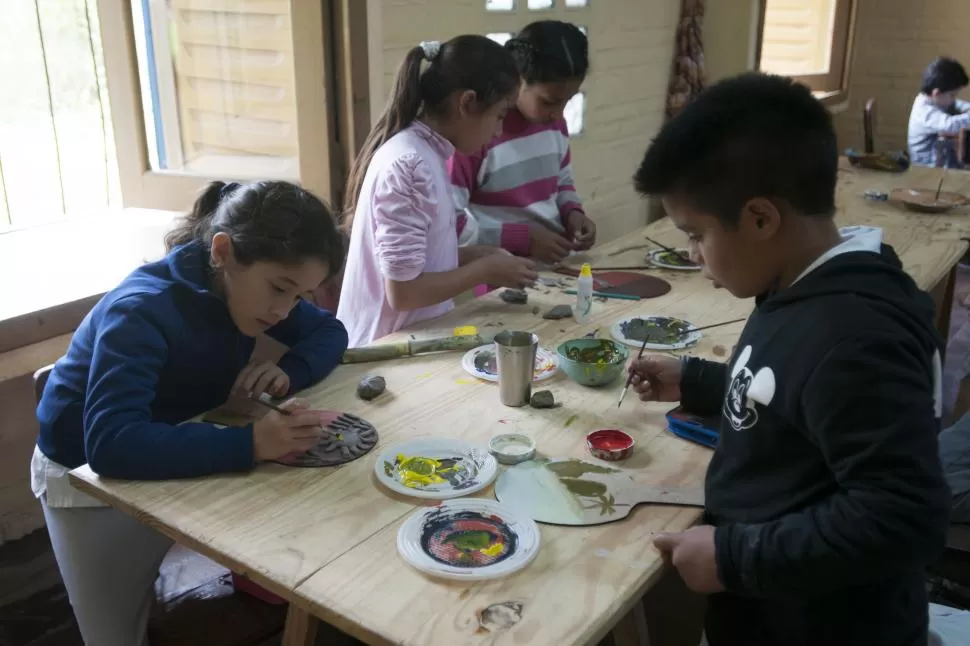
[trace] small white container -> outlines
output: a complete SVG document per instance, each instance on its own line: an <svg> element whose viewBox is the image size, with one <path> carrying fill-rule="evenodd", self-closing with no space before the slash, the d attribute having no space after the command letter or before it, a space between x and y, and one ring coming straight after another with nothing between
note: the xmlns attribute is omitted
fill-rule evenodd
<svg viewBox="0 0 970 646"><path fill-rule="evenodd" d="M517 433L507 433L494 436L489 442L489 450L499 463L507 465L513 465L533 459L536 454L536 442L527 436Z"/></svg>
<svg viewBox="0 0 970 646"><path fill-rule="evenodd" d="M593 302L594 286L590 263L583 263L576 285L576 302L573 308L574 319L576 323L583 324L589 319Z"/></svg>

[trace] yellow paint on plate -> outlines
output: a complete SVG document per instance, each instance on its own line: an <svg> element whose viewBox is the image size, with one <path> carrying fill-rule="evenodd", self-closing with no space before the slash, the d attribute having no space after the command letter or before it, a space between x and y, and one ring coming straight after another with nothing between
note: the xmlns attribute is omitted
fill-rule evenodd
<svg viewBox="0 0 970 646"><path fill-rule="evenodd" d="M461 326L455 328L453 332L454 336L473 336L477 334L477 328L474 326Z"/></svg>
<svg viewBox="0 0 970 646"><path fill-rule="evenodd" d="M433 458L420 456L408 457L400 453L397 457L397 471L403 485L412 488L422 488L429 485L446 483L446 479L439 474L448 473L457 470L455 466L444 467L442 462Z"/></svg>

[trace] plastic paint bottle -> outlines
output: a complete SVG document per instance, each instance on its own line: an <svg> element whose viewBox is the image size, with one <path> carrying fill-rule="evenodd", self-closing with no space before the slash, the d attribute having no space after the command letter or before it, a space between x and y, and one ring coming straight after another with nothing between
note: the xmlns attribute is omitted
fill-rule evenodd
<svg viewBox="0 0 970 646"><path fill-rule="evenodd" d="M581 268L576 287L576 303L573 309L574 319L577 323L584 323L589 319L593 301L593 295L594 287L590 263L584 263Z"/></svg>

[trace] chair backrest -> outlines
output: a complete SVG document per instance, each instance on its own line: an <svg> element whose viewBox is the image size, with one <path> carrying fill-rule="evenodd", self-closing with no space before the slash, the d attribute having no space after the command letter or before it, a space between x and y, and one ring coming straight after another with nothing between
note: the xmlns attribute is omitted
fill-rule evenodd
<svg viewBox="0 0 970 646"><path fill-rule="evenodd" d="M35 400L36 403L39 404L51 372L54 366L52 364L35 371L33 376Z"/></svg>
<svg viewBox="0 0 970 646"><path fill-rule="evenodd" d="M874 153L874 137L876 113L876 100L870 97L865 104L863 117L864 133L864 149L865 153L870 154Z"/></svg>

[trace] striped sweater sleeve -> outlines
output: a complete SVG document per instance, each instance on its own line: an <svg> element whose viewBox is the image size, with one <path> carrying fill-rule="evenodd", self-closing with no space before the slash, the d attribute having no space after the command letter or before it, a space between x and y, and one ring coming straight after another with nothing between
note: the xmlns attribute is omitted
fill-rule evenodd
<svg viewBox="0 0 970 646"><path fill-rule="evenodd" d="M459 213L458 233L461 245L474 243L483 245L498 246L514 254L521 255L528 255L530 251L529 225L520 223L500 223L484 222L475 217L475 209L471 198L478 189L478 177L485 157L488 151L487 147L472 155L465 155L456 151L449 160L448 168L452 184L452 191L455 207ZM473 219L474 235L469 235L468 224Z"/></svg>

